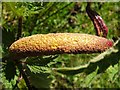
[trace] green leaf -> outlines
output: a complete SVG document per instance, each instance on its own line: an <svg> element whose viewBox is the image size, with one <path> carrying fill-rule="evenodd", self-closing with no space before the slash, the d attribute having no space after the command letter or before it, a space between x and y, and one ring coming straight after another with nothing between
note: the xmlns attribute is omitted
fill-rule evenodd
<svg viewBox="0 0 120 90"><path fill-rule="evenodd" d="M23 79L21 80L20 81L18 84L19 89L22 90L23 90L24 87L24 90L26 90L27 89L24 79Z"/></svg>
<svg viewBox="0 0 120 90"><path fill-rule="evenodd" d="M40 72L45 73L50 73L51 70L47 67L43 66L30 65L27 65L27 66L30 70L32 72L36 74L37 73L42 73Z"/></svg>
<svg viewBox="0 0 120 90"><path fill-rule="evenodd" d="M5 46L6 47L10 46L12 42L13 43L15 41L15 37L13 36L15 36L15 32L14 31L6 30L8 29L3 29L2 32L2 42ZM6 35L7 35L7 36L6 37Z"/></svg>
<svg viewBox="0 0 120 90"><path fill-rule="evenodd" d="M7 5L6 6L7 10L9 10L13 12L13 14L19 17L19 16L23 16L25 9L24 7L19 7L18 9L17 4L16 2L7 2L3 4Z"/></svg>
<svg viewBox="0 0 120 90"><path fill-rule="evenodd" d="M13 78L14 80L14 78L16 74L16 69L15 65L13 61L8 61L5 67L5 71L4 69L6 79L10 82Z"/></svg>
<svg viewBox="0 0 120 90"><path fill-rule="evenodd" d="M2 80L2 89L7 89L5 88L10 89L12 89L16 84L16 80L19 78L17 76L13 76L15 77L9 81L6 79L5 74L6 73L2 72L2 78L1 76ZM12 73L12 72L11 71L11 73Z"/></svg>
<svg viewBox="0 0 120 90"><path fill-rule="evenodd" d="M98 69L98 67L95 71L86 76L84 80L85 84L85 86L89 87L89 85L90 85L92 81L95 77L97 75Z"/></svg>
<svg viewBox="0 0 120 90"><path fill-rule="evenodd" d="M17 10L15 6L16 6L16 3L10 2L8 2L3 4L7 5L6 6L7 10L9 10L13 11L14 14L18 16L19 16L19 13L15 11L17 11Z"/></svg>
<svg viewBox="0 0 120 90"><path fill-rule="evenodd" d="M51 62L52 61L59 56L57 55L53 55L49 56L45 56L47 57L40 56L38 57L28 58L26 62L27 62L27 64L31 65L44 66Z"/></svg>
<svg viewBox="0 0 120 90"><path fill-rule="evenodd" d="M30 80L33 86L35 86L37 88L49 88L50 82L51 84L51 79L49 77L50 74L49 73L41 72L42 71L37 68L38 69L35 69L36 67L33 69L33 67L31 68L34 70L36 70L36 71L31 71L33 70L27 69L26 71L28 76L30 76ZM40 69L42 67L39 66ZM37 70L38 70L37 74L36 72ZM30 69L30 66L29 67Z"/></svg>
<svg viewBox="0 0 120 90"><path fill-rule="evenodd" d="M111 81L113 81L115 76L118 72L118 64L116 65L113 66L115 67L110 66L107 70L108 75Z"/></svg>

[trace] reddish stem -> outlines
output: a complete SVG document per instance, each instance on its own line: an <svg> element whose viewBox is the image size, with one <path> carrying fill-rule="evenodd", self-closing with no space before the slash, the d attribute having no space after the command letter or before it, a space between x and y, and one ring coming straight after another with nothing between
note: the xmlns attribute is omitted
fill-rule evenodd
<svg viewBox="0 0 120 90"><path fill-rule="evenodd" d="M88 15L92 21L96 30L96 34L97 36L101 36L106 38L107 37L108 29L106 25L103 20L97 12L92 10L90 6L91 4L89 1L87 4L86 11Z"/></svg>

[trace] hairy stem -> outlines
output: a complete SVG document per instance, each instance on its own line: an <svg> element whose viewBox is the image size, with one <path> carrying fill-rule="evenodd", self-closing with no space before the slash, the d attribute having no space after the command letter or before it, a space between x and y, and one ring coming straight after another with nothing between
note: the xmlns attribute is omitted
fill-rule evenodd
<svg viewBox="0 0 120 90"><path fill-rule="evenodd" d="M92 10L90 6L91 6L91 4L89 1L87 4L86 11L88 15L92 21L96 30L96 35L101 36L106 38L108 33L108 29L106 25L101 17L96 11Z"/></svg>
<svg viewBox="0 0 120 90"><path fill-rule="evenodd" d="M32 87L29 79L23 67L23 65L24 64L20 63L18 64L18 68L20 72L22 75L23 79L24 79L26 84L28 88L28 90L32 90Z"/></svg>
<svg viewBox="0 0 120 90"><path fill-rule="evenodd" d="M21 37L22 31L22 17L21 15L18 19L18 31L17 36L17 40Z"/></svg>

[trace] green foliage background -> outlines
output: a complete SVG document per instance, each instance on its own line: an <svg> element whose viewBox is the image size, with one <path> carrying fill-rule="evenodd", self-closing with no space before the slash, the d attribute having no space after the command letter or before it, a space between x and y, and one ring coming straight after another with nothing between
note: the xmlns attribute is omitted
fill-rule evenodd
<svg viewBox="0 0 120 90"><path fill-rule="evenodd" d="M51 33L58 33L62 32L63 33L65 32L80 33L95 34L94 26L93 25L85 10L86 8L87 3L85 2L78 2L80 3L72 2L34 2L35 3L27 2L2 2L2 20L0 25L2 25L2 44L0 49L0 53L1 51L3 57L9 54L8 49L11 44L15 41L17 40L18 28L19 18L22 18L22 32L21 37L30 36L30 35L42 33L42 34ZM28 76L30 76L30 80L34 88L73 88L71 89L78 88L120 88L120 70L120 65L119 67L120 61L119 62L120 58L118 55L120 54L118 47L118 53L117 51L114 55L114 51L113 49L120 46L118 42L118 46L114 45L116 46L110 51L107 51L103 53L103 57L105 57L110 56L107 58L107 62L109 62L108 59L113 60L115 59L117 62L112 67L111 62L109 67L104 71L103 72L98 74L98 71L100 67L95 68L92 73L86 74L85 71L76 73L76 68L73 67L77 67L84 66L93 59L94 61L94 57L98 56L100 53L92 54L66 54L51 56L41 56L37 57L27 58L20 61L24 61L27 63L26 68L25 67ZM117 39L120 35L120 26L119 28L120 20L120 2L94 2L92 5L92 9L93 9L97 12L98 12L105 22L109 29L108 37L106 38L111 39L113 38L113 37ZM27 88L24 79L20 80L17 84L17 82L19 75L19 69L13 61L9 61L6 63L2 63L2 78L1 82L3 88L12 88L16 89L21 88ZM98 58L100 59L104 67L104 64L107 65L102 59ZM71 74L72 70L72 68L75 74ZM62 74L62 73L67 71L68 73L66 74ZM65 70L64 70L66 67L70 67ZM91 70L91 68L86 70ZM97 65L97 63L94 64Z"/></svg>

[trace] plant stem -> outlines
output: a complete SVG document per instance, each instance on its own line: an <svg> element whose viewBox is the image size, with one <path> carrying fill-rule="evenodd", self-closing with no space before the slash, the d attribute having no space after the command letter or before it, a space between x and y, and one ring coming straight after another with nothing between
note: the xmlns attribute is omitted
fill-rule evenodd
<svg viewBox="0 0 120 90"><path fill-rule="evenodd" d="M17 40L21 37L22 31L22 17L21 15L18 19L18 31L17 36Z"/></svg>
<svg viewBox="0 0 120 90"><path fill-rule="evenodd" d="M22 63L19 63L18 66L18 68L20 72L22 75L23 79L24 79L26 84L28 88L28 90L32 90L32 88L29 78L27 76L26 72L24 70Z"/></svg>

